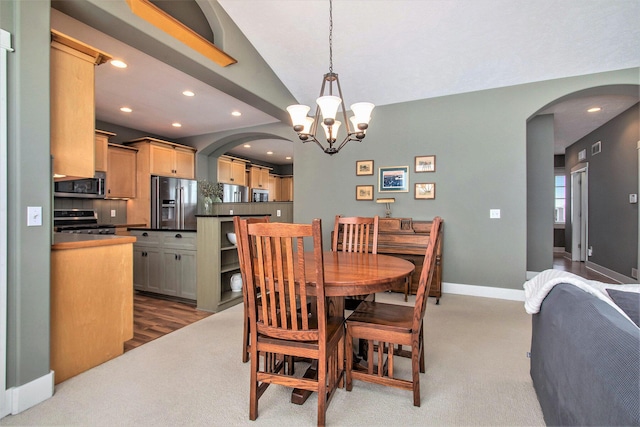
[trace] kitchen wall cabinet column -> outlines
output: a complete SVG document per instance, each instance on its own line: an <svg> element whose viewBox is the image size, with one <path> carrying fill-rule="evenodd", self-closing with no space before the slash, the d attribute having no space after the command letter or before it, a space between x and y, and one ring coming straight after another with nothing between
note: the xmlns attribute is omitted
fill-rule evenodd
<svg viewBox="0 0 640 427"><path fill-rule="evenodd" d="M257 166L251 166L250 171L250 188L261 189L267 189L269 182L269 168Z"/></svg>
<svg viewBox="0 0 640 427"><path fill-rule="evenodd" d="M50 53L50 141L54 176L62 179L81 178L92 178L95 173L95 102L94 67L110 60L111 56L90 46L56 31L51 30L52 39Z"/></svg>
<svg viewBox="0 0 640 427"><path fill-rule="evenodd" d="M126 142L126 146L138 149L137 157L135 198L127 201L127 223L134 224L144 227L150 227L151 203L151 175L155 175L194 179L195 175L195 148L153 138L145 137Z"/></svg>

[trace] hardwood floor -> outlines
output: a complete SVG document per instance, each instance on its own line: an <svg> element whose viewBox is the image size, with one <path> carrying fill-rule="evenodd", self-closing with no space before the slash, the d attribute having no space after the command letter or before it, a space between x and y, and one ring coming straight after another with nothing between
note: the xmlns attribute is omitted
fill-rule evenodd
<svg viewBox="0 0 640 427"><path fill-rule="evenodd" d="M595 280L606 283L618 284L619 282L601 274L593 270L587 268L584 262L573 262L569 259L565 258L563 254L554 254L553 269L567 271L589 280Z"/></svg>
<svg viewBox="0 0 640 427"><path fill-rule="evenodd" d="M134 297L134 338L124 343L124 352L128 351L162 336L209 316L214 313L197 310L194 304L174 301L135 292Z"/></svg>

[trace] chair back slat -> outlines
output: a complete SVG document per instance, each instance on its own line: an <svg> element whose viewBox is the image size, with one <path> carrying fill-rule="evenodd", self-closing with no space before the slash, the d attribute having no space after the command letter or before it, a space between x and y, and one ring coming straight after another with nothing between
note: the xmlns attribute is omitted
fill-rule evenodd
<svg viewBox="0 0 640 427"><path fill-rule="evenodd" d="M337 214L335 218L332 246L333 251L368 253L377 254L378 238L378 228L379 216L369 217L343 217ZM341 235L342 239L338 239Z"/></svg>
<svg viewBox="0 0 640 427"><path fill-rule="evenodd" d="M442 234L442 219L439 217L435 217L432 223L428 245L425 254L422 271L420 277L416 296L416 300L414 308L413 325L413 331L420 331L420 325L425 314L428 297L436 266L437 252L437 247L441 244Z"/></svg>
<svg viewBox="0 0 640 427"><path fill-rule="evenodd" d="M275 338L302 341L315 341L323 333L326 320L324 309L324 273L322 259L317 259L318 250L322 258L321 220L315 220L310 224L289 224L281 223L259 224L248 224L242 236L255 257L250 257L245 253L244 262L247 268L247 278L250 304L256 304L255 300L257 289L262 289L262 301L261 316L251 322L256 322L258 333ZM320 267L316 269L314 277L307 277L304 254L306 240L312 241L316 257L315 261ZM309 295L308 282L315 283L317 298ZM318 313L316 325L309 321L311 313Z"/></svg>

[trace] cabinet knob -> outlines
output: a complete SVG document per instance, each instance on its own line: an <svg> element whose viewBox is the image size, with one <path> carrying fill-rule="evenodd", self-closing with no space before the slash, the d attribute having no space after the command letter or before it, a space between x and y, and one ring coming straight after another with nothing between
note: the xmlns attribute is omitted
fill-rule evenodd
<svg viewBox="0 0 640 427"><path fill-rule="evenodd" d="M147 232L143 232L142 235L144 237L148 237L148 233Z"/></svg>
<svg viewBox="0 0 640 427"><path fill-rule="evenodd" d="M182 235L181 234L177 234L176 233L175 238L182 238Z"/></svg>

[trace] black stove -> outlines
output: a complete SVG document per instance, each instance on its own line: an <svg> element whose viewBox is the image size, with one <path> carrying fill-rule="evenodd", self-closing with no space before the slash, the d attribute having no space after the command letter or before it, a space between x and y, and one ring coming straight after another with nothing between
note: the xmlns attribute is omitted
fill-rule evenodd
<svg viewBox="0 0 640 427"><path fill-rule="evenodd" d="M56 232L87 234L115 234L115 225L111 224L98 224L97 214L94 210L74 209L56 209L54 212L54 228Z"/></svg>

